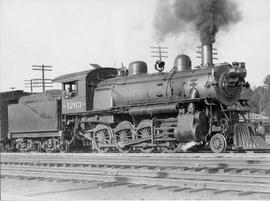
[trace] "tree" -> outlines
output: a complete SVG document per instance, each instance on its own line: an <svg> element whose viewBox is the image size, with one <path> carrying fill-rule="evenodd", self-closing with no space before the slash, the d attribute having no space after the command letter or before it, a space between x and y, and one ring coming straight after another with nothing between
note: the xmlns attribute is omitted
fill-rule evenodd
<svg viewBox="0 0 270 201"><path fill-rule="evenodd" d="M267 75L264 81L264 85L269 88L270 86L270 74L268 75Z"/></svg>
<svg viewBox="0 0 270 201"><path fill-rule="evenodd" d="M252 90L253 89L243 89L241 97L244 99L249 99L250 111L254 113L258 113L262 112L265 115L270 117L270 74L266 76L264 80L264 86L260 86L256 87Z"/></svg>
<svg viewBox="0 0 270 201"><path fill-rule="evenodd" d="M270 74L266 76L264 82L265 87L264 88L264 94L263 98L264 108L263 112L266 116L270 117Z"/></svg>
<svg viewBox="0 0 270 201"><path fill-rule="evenodd" d="M253 92L251 88L246 89L248 88L243 88L241 96L242 99L251 99L253 95Z"/></svg>

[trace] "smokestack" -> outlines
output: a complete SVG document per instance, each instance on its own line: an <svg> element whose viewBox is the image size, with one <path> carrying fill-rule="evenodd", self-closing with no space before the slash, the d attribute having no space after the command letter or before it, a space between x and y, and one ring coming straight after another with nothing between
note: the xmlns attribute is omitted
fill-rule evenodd
<svg viewBox="0 0 270 201"><path fill-rule="evenodd" d="M213 57L212 59L213 55L212 50L213 50L212 48L212 44L208 44L206 45L202 45L201 48L201 57L202 61L201 65L204 67L214 66L213 65Z"/></svg>

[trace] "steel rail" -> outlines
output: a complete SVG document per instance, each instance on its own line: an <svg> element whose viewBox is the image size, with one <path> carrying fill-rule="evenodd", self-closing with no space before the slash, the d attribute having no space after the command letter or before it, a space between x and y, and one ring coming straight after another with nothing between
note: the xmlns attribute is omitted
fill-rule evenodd
<svg viewBox="0 0 270 201"><path fill-rule="evenodd" d="M249 158L268 158L270 161L270 153L256 153L252 152L244 153L235 153L231 152L225 153L43 153L29 152L25 153L11 152L0 152L1 157L2 156L19 156L26 155L39 156L43 156L52 155L56 157L75 157L73 156L82 157L99 157L97 156L106 157L117 157L121 156L121 157L125 156L132 157L161 157L186 158L230 158L234 159L238 158L242 159L246 157Z"/></svg>
<svg viewBox="0 0 270 201"><path fill-rule="evenodd" d="M44 167L34 166L13 166L5 165L1 167L2 175L6 170L10 171L15 170L13 171L21 170L38 172L36 171L45 172L72 173L82 174L101 175L127 176L136 176L145 177L162 178L185 179L194 179L194 176L198 180L206 180L211 178L211 180L222 181L243 182L252 183L270 183L270 175L260 174L262 175L254 174L239 174L228 172L230 173L217 172L219 173L209 173L202 171L197 172L191 171L184 171L180 169L169 169L163 170L143 168L135 168L137 169L129 168L101 168L83 167L85 166L79 167L57 167L53 166L53 167L48 166Z"/></svg>
<svg viewBox="0 0 270 201"><path fill-rule="evenodd" d="M156 167L173 167L177 168L182 167L204 168L231 169L259 169L267 171L269 170L270 163L270 159L269 154L263 157L228 158L224 157L224 158L215 157L210 158L178 157L169 156L171 157L146 156L140 155L142 156L122 155L120 158L119 155L113 155L109 156L105 155L90 155L92 154L85 155L75 154L71 155L59 154L17 154L11 155L1 154L1 163L37 163L60 164L74 164L97 165L102 165L106 166L110 165L127 166L133 166Z"/></svg>

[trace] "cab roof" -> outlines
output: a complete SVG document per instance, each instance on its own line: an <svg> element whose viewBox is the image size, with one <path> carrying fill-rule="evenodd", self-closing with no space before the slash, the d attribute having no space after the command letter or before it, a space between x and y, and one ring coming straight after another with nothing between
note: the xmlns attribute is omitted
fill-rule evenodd
<svg viewBox="0 0 270 201"><path fill-rule="evenodd" d="M52 80L54 82L62 83L67 82L78 80L81 80L85 78L91 71L96 70L94 69L90 69L92 70L87 70L74 73L67 74L59 76Z"/></svg>
<svg viewBox="0 0 270 201"><path fill-rule="evenodd" d="M52 80L54 82L63 83L75 81L86 79L87 76L91 74L89 73L94 73L94 71L97 72L101 72L105 70L105 71L110 69L111 70L116 70L115 68L107 67L102 67L97 64L90 64L90 65L95 68L91 68L93 69L78 72L67 74L59 76Z"/></svg>

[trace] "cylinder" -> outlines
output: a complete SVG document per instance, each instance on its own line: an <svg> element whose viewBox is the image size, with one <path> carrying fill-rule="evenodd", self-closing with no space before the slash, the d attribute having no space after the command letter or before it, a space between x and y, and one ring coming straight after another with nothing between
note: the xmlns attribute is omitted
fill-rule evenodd
<svg viewBox="0 0 270 201"><path fill-rule="evenodd" d="M213 66L213 61L212 54L213 56L212 51L213 51L212 48L212 44L207 44L209 45L202 45L201 50L202 66L205 67Z"/></svg>
<svg viewBox="0 0 270 201"><path fill-rule="evenodd" d="M200 121L195 122L194 119L195 116L190 114L187 114L183 115L179 115L178 118L178 122L177 126L174 131L174 135L177 141L180 142L185 142L196 141L198 142L204 139L205 136L208 132L209 128L209 124L206 122L198 122Z"/></svg>

